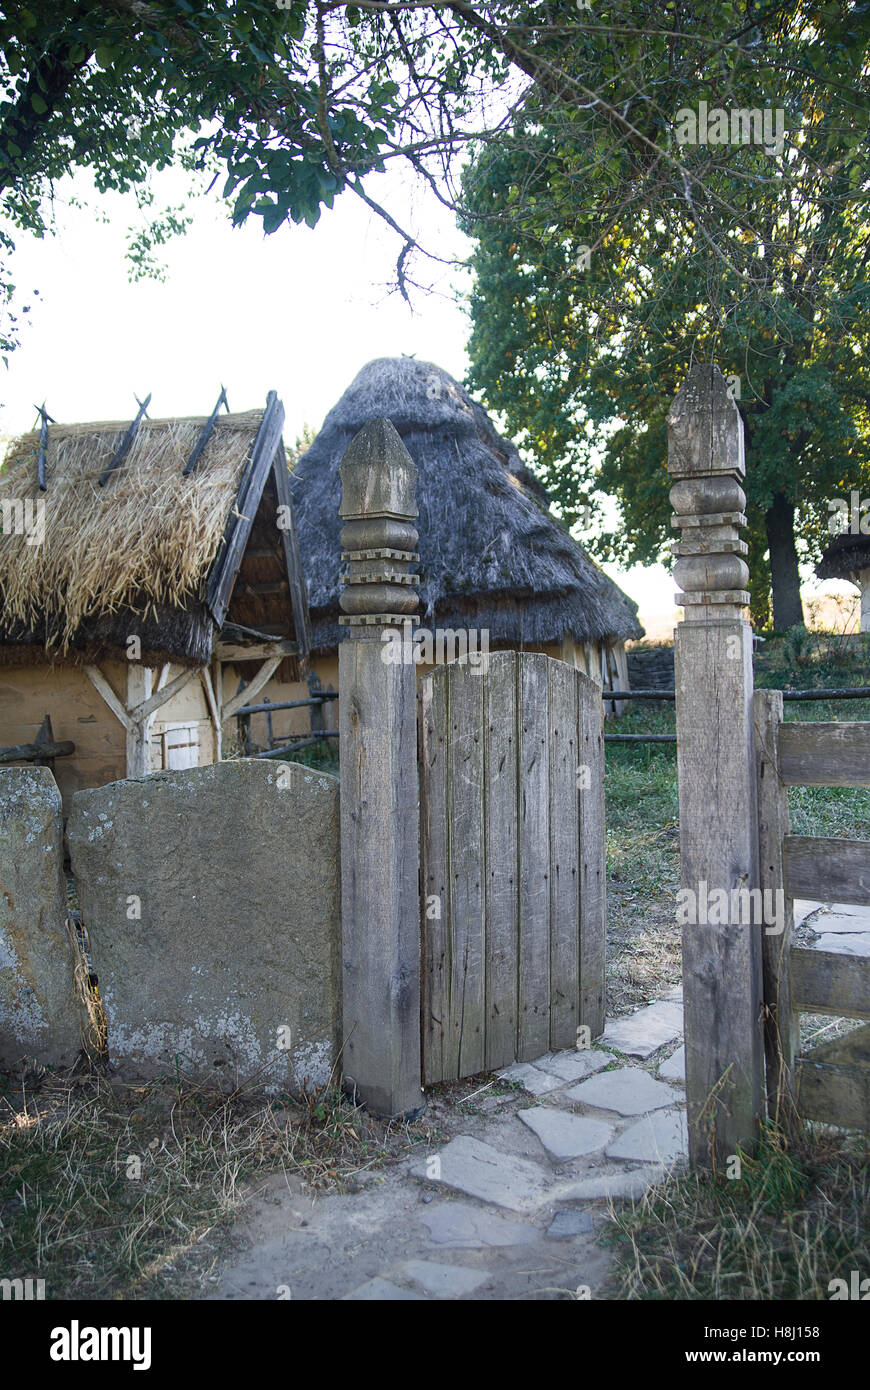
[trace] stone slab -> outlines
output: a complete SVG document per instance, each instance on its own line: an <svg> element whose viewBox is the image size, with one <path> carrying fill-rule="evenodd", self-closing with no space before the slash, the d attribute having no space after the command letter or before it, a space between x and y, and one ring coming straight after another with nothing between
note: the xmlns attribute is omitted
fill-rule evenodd
<svg viewBox="0 0 870 1390"><path fill-rule="evenodd" d="M544 1071L565 1083L579 1081L598 1072L615 1060L612 1053L590 1049L579 1049L553 1054L534 1063L535 1067Z"/></svg>
<svg viewBox="0 0 870 1390"><path fill-rule="evenodd" d="M685 1084L686 1062L685 1045L681 1044L671 1056L658 1069L659 1076L667 1081L679 1082Z"/></svg>
<svg viewBox="0 0 870 1390"><path fill-rule="evenodd" d="M557 1200L592 1200L604 1198L627 1198L636 1199L644 1195L651 1187L664 1180L668 1170L663 1164L631 1170L619 1168L562 1186L556 1196Z"/></svg>
<svg viewBox="0 0 870 1390"><path fill-rule="evenodd" d="M343 1296L342 1301L425 1301L421 1295L400 1287L387 1280L376 1276Z"/></svg>
<svg viewBox="0 0 870 1390"><path fill-rule="evenodd" d="M557 1212L546 1232L546 1236L552 1239L567 1239L594 1232L595 1222L591 1212L583 1212L567 1210Z"/></svg>
<svg viewBox="0 0 870 1390"><path fill-rule="evenodd" d="M438 1298L454 1298L469 1294L490 1280L491 1276L488 1271L472 1270L464 1267L421 1260L408 1260L402 1266L402 1272L418 1284L430 1294Z"/></svg>
<svg viewBox="0 0 870 1390"><path fill-rule="evenodd" d="M603 1149L613 1136L613 1126L588 1117L573 1115L566 1111L540 1106L529 1110L518 1111L518 1116L538 1137L551 1156L559 1160L577 1157Z"/></svg>
<svg viewBox="0 0 870 1390"><path fill-rule="evenodd" d="M589 1105L614 1111L623 1116L632 1116L672 1105L682 1098L671 1087L653 1078L648 1072L636 1067L624 1067L596 1075L565 1092L568 1098Z"/></svg>
<svg viewBox="0 0 870 1390"><path fill-rule="evenodd" d="M340 903L338 779L297 764L241 759L182 771L162 772L75 794L67 834L107 1020L110 1059L135 1075L176 1070L214 1082L258 1084L271 1091L304 1089L327 1082L340 1044Z"/></svg>
<svg viewBox="0 0 870 1390"><path fill-rule="evenodd" d="M534 1065L529 1063L515 1063L510 1067L497 1073L501 1079L519 1084L533 1095L539 1095L549 1093L563 1086L565 1082Z"/></svg>
<svg viewBox="0 0 870 1390"><path fill-rule="evenodd" d="M529 1244L537 1238L534 1228L497 1215L488 1210L459 1201L437 1201L420 1213L422 1221L428 1229L431 1241L442 1248L473 1249Z"/></svg>
<svg viewBox="0 0 870 1390"><path fill-rule="evenodd" d="M625 1054L645 1059L664 1045L681 1036L683 1029L683 1008L677 1000L661 1000L641 1009L632 1015L609 1021L601 1038L603 1044Z"/></svg>
<svg viewBox="0 0 870 1390"><path fill-rule="evenodd" d="M645 1116L620 1134L606 1149L607 1157L668 1165L686 1156L688 1149L688 1132L685 1112L659 1110Z"/></svg>
<svg viewBox="0 0 870 1390"><path fill-rule="evenodd" d="M860 934L825 934L818 937L812 942L811 949L857 956L870 956L870 931Z"/></svg>
<svg viewBox="0 0 870 1390"><path fill-rule="evenodd" d="M540 1165L523 1158L503 1153L488 1144L469 1136L458 1136L438 1153L413 1165L410 1170L413 1176L442 1184L464 1194L518 1212L533 1212L546 1198L548 1175Z"/></svg>
<svg viewBox="0 0 870 1390"><path fill-rule="evenodd" d="M30 1058L42 1065L72 1067L83 1047L86 1015L76 992L74 954L67 928L66 888L63 873L63 834L61 797L50 768L30 767L0 767L0 1065L13 1070Z"/></svg>
<svg viewBox="0 0 870 1390"><path fill-rule="evenodd" d="M870 912L856 907L853 911L843 910L836 912L821 914L810 923L810 929L816 934L845 934L866 933L870 932Z"/></svg>

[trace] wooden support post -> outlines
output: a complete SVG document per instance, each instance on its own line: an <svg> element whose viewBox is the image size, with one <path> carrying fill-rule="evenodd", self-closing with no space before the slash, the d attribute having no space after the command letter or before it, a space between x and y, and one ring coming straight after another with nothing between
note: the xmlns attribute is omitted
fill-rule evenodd
<svg viewBox="0 0 870 1390"><path fill-rule="evenodd" d="M418 610L418 599L409 570L417 538L416 469L396 430L387 419L370 420L350 444L340 467L343 560L348 564L347 584L340 601L350 632L339 648L344 1073L363 1103L376 1114L392 1116L416 1112L421 1107L420 1000L419 827L416 745L416 668L413 661L390 663L387 636Z"/></svg>
<svg viewBox="0 0 870 1390"><path fill-rule="evenodd" d="M780 776L779 736L783 723L783 697L780 691L762 690L754 694L754 713L759 849L759 883L763 893L776 896L770 898L780 906L782 932L765 931L762 940L764 1017L768 1110L770 1117L785 1129L790 1129L796 1120L794 1067L799 1035L799 1017L792 1009L789 965L793 930L793 901L784 891L783 841L789 832L788 794Z"/></svg>
<svg viewBox="0 0 870 1390"><path fill-rule="evenodd" d="M763 1109L763 1067L761 975L762 922L745 923L746 905L738 890L758 887L756 798L753 735L752 635L741 611L749 603L746 545L739 537L746 499L739 482L745 475L742 420L718 367L696 363L670 408L668 422L673 525L682 529L674 578L684 591L675 597L686 613L675 634L675 678L682 880L683 976L690 1159L694 1165L723 1169L729 1156L754 1143Z"/></svg>
<svg viewBox="0 0 870 1390"><path fill-rule="evenodd" d="M128 665L126 707L131 719L126 736L126 777L131 778L144 776L151 771L150 743L154 716L152 711L142 717L137 707L143 706L150 701L152 694L152 670L140 663L130 661Z"/></svg>

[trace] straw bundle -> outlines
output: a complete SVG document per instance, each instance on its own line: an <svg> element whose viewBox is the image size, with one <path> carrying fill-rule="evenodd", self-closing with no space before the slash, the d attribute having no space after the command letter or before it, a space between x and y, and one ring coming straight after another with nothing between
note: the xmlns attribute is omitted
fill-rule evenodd
<svg viewBox="0 0 870 1390"><path fill-rule="evenodd" d="M26 535L4 534L0 540L0 592L3 630L44 632L45 647L64 655L81 624L129 609L142 620L202 602L207 575L218 550L262 416L258 411L219 419L193 474L185 477L182 470L206 422L204 418L141 422L128 456L101 488L97 482L123 440L127 422L50 428L47 454L44 541L38 545L28 544ZM0 500L37 498L38 432L12 441L0 477Z"/></svg>

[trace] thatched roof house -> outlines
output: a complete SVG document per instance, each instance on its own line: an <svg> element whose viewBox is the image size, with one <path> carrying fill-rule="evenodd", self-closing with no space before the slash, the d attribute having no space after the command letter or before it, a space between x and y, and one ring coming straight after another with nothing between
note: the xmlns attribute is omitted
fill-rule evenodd
<svg viewBox="0 0 870 1390"><path fill-rule="evenodd" d="M870 535L847 533L837 535L824 552L816 568L816 575L822 580L843 579L857 586L860 592L860 632L870 631Z"/></svg>
<svg viewBox="0 0 870 1390"><path fill-rule="evenodd" d="M364 367L329 414L308 452L300 458L291 480L311 614L313 652L322 656L335 650L344 630L339 627L340 480L337 466L353 436L373 416L392 420L416 464L423 626L488 630L491 647L580 649L601 679L600 654L621 652L624 640L643 636L635 604L607 577L547 509L546 492L524 466L514 445L499 434L489 417L446 372L433 364L408 358L384 358Z"/></svg>
<svg viewBox="0 0 870 1390"><path fill-rule="evenodd" d="M283 405L272 391L265 409L236 415L122 422L50 426L43 451L39 431L12 441L0 477L0 745L20 744L49 712L56 738L76 742L76 756L57 771L72 776L71 767L94 758L100 765L78 770L78 785L98 785L109 769L122 776L150 770L155 719L183 730L174 743L196 752L176 755L201 763L219 756L224 663L247 681L249 699L282 664L288 679L298 679L307 666L310 629L282 439ZM115 724L98 749L78 725L106 725L107 710ZM118 727L126 746L126 760L118 757ZM190 725L212 724L209 740Z"/></svg>

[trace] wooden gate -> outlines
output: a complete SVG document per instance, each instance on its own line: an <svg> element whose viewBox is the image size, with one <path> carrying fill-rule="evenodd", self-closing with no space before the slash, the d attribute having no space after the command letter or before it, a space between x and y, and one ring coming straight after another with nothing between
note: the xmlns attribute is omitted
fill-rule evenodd
<svg viewBox="0 0 870 1390"><path fill-rule="evenodd" d="M603 708L600 687L565 663L534 653L497 652L478 668L464 660L438 667L423 680L418 721L421 819L422 1054L424 1083L454 1079L573 1046L584 1024L596 1038L604 1027L605 867L603 767Z"/></svg>
<svg viewBox="0 0 870 1390"><path fill-rule="evenodd" d="M781 692L755 692L755 731L759 821L759 858L762 889L781 893L785 903L785 929L780 935L765 933L763 940L769 1113L787 1121L792 1103L803 1118L870 1131L870 1024L816 1047L808 1056L799 1056L799 1016L801 1012L870 1020L870 958L796 947L790 941L794 897L870 906L870 841L802 837L789 834L787 787L796 786L870 787L870 722L784 723Z"/></svg>

